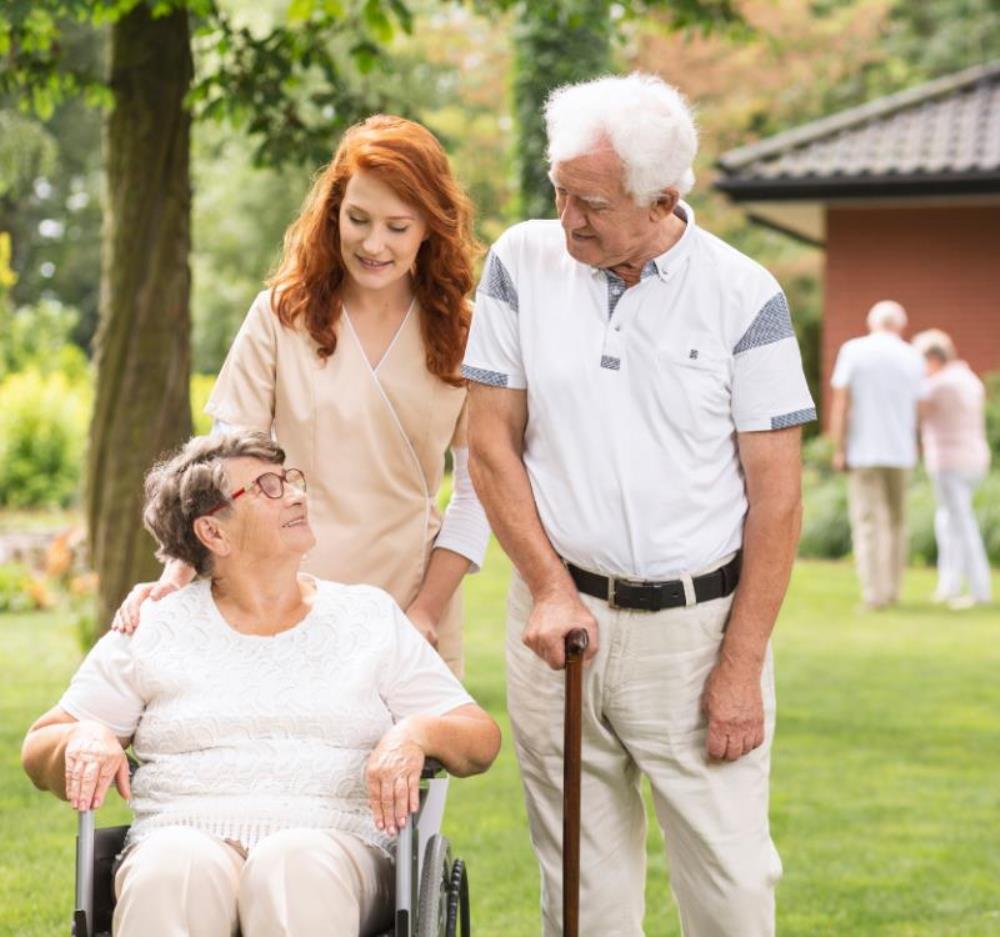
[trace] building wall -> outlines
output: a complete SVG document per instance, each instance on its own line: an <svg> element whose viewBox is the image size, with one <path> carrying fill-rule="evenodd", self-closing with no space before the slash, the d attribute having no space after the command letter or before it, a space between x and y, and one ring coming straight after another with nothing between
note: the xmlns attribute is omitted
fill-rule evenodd
<svg viewBox="0 0 1000 937"><path fill-rule="evenodd" d="M826 267L822 349L823 400L827 399L836 352L846 339L866 334L865 317L872 304L881 299L896 299L907 309L909 320L908 337L929 327L940 327L952 335L960 354L976 372L1000 371L1000 204L978 206L868 207L827 207Z"/></svg>

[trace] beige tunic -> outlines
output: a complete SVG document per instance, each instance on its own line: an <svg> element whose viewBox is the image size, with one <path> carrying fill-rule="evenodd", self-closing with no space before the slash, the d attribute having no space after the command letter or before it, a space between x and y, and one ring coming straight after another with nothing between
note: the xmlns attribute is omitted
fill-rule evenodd
<svg viewBox="0 0 1000 937"><path fill-rule="evenodd" d="M445 451L451 446L465 446L465 389L450 386L428 371L417 308L412 308L377 366L372 368L346 314L339 319L337 350L323 363L307 331L283 327L271 309L269 292L262 292L255 300L229 352L205 410L216 419L236 426L272 431L287 455L286 465L300 468L307 476L311 521L318 540L302 567L318 577L348 584L366 583L385 588L405 610L418 593L442 519L435 500L443 479ZM462 665L461 596L457 590L439 623L439 652L458 676Z"/></svg>

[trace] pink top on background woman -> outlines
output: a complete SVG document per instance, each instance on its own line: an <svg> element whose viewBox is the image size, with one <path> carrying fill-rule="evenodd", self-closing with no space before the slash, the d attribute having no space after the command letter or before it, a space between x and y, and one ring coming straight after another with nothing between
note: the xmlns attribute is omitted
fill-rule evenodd
<svg viewBox="0 0 1000 937"><path fill-rule="evenodd" d="M921 426L925 465L929 472L957 471L983 475L989 467L990 457L985 430L985 389L983 383L964 361L953 360L926 379L928 394Z"/></svg>

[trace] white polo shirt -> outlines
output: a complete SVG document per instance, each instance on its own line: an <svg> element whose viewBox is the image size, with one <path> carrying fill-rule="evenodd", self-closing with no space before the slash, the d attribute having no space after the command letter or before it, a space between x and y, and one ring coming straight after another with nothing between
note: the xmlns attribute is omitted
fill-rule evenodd
<svg viewBox="0 0 1000 937"><path fill-rule="evenodd" d="M640 283L630 289L612 273L577 262L568 253L559 221L529 221L510 228L492 248L479 287L463 371L468 380L528 391L524 461L544 529L557 553L581 567L613 575L660 581L703 569L740 547L747 504L735 433L788 427L816 419L785 299L777 281L761 266L696 226L691 208L682 202L678 213L688 221L681 240L645 266Z"/></svg>
<svg viewBox="0 0 1000 937"><path fill-rule="evenodd" d="M926 396L923 356L895 333L880 331L846 342L840 349L831 379L832 387L849 389L850 397L845 454L849 468L883 467L912 468L917 462L917 403Z"/></svg>

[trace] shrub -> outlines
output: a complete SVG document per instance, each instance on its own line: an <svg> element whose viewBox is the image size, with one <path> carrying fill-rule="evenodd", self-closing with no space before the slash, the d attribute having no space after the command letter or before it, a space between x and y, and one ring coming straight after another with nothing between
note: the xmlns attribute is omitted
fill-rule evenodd
<svg viewBox="0 0 1000 937"><path fill-rule="evenodd" d="M203 411L216 381L215 375L202 374L192 374L190 384L190 393L192 416L195 435L206 435L211 432L212 418Z"/></svg>
<svg viewBox="0 0 1000 937"><path fill-rule="evenodd" d="M8 376L0 385L0 505L12 507L67 506L78 497L91 407L90 385L82 381L71 383L63 373L42 374L33 369Z"/></svg>
<svg viewBox="0 0 1000 937"><path fill-rule="evenodd" d="M5 337L0 350L0 380L12 373L35 370L45 375L61 372L74 384L87 379L88 363L84 351L72 342L71 336L79 320L78 311L52 300L42 300L34 305L12 310L6 300L0 296L0 329Z"/></svg>
<svg viewBox="0 0 1000 937"><path fill-rule="evenodd" d="M799 555L805 557L833 559L842 557L851 552L851 538L848 514L846 475L831 473L824 478L818 470L807 467L804 474L804 513L802 534L799 546Z"/></svg>
<svg viewBox="0 0 1000 937"><path fill-rule="evenodd" d="M986 431L991 451L995 460L1000 461L1000 372L994 372L983 377L987 396L986 405Z"/></svg>
<svg viewBox="0 0 1000 937"><path fill-rule="evenodd" d="M836 559L848 555L852 548L849 520L846 476L806 464L804 471L804 520L798 555L805 557ZM938 557L934 526L935 502L932 483L922 471L917 471L907 494L907 517L909 562L933 565ZM975 493L974 504L977 517L989 558L993 565L1000 565L1000 470L994 470Z"/></svg>
<svg viewBox="0 0 1000 937"><path fill-rule="evenodd" d="M9 612L17 613L32 610L37 607L31 596L32 577L26 567L19 564L0 564L0 613Z"/></svg>

